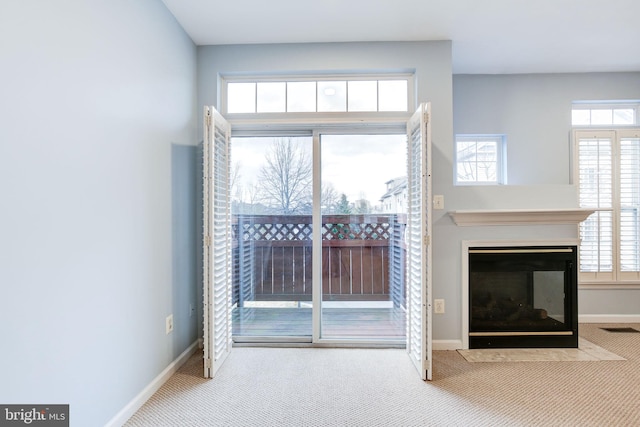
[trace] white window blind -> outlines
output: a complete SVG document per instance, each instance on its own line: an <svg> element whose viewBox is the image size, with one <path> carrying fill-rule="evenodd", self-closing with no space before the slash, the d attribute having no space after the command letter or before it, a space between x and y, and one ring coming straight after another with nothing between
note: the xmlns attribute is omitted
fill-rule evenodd
<svg viewBox="0 0 640 427"><path fill-rule="evenodd" d="M230 136L230 125L213 107L205 107L204 118L203 163L203 257L204 341L204 376L211 379L231 351L232 341L231 305L232 299L232 255L230 203L230 182L229 178L230 162L229 140Z"/></svg>
<svg viewBox="0 0 640 427"><path fill-rule="evenodd" d="M639 230L640 220L639 216L640 206L640 138L622 138L620 142L620 221L619 225L620 239L620 262L622 271L640 271L640 241Z"/></svg>
<svg viewBox="0 0 640 427"><path fill-rule="evenodd" d="M408 314L407 323L407 350L413 363L421 374L422 379L432 379L432 310L427 308L432 298L432 247L431 243L432 225L430 202L432 185L431 134L429 120L430 104L421 104L420 108L416 111L407 125L408 143L408 209L406 233L406 269Z"/></svg>
<svg viewBox="0 0 640 427"><path fill-rule="evenodd" d="M615 282L631 280L635 281L640 280L640 229L639 222L640 200L640 139L638 130L621 131L611 130L601 131L575 131L574 136L577 168L576 172L579 189L579 201L581 207L596 209L594 213L580 225L580 261L581 281L586 282Z"/></svg>

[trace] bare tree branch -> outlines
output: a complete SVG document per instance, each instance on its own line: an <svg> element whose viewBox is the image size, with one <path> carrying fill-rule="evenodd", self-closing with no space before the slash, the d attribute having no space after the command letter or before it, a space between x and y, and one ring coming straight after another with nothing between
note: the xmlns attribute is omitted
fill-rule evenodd
<svg viewBox="0 0 640 427"><path fill-rule="evenodd" d="M292 138L278 138L273 144L270 151L265 155L265 164L262 168L259 175L261 192L261 198L266 205L272 206L276 213L288 215L295 214L310 213L312 198L311 188L312 178L312 164L308 153L301 148Z"/></svg>

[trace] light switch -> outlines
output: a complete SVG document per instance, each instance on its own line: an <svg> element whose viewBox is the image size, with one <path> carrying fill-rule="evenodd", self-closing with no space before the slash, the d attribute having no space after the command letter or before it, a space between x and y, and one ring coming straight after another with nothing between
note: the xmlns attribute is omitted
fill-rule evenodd
<svg viewBox="0 0 640 427"><path fill-rule="evenodd" d="M433 200L433 209L440 210L444 209L444 196L442 195L434 195Z"/></svg>

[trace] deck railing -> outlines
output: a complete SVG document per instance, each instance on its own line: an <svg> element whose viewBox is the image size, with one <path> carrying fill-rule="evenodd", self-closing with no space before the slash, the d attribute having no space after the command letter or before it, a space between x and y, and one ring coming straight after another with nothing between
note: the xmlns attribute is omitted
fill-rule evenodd
<svg viewBox="0 0 640 427"><path fill-rule="evenodd" d="M404 215L333 215L322 217L322 286L323 300L392 301L398 306L403 306L405 298L404 285L404 231L406 223ZM311 216L303 215L272 216L268 215L238 215L233 217L234 249L234 302L241 306L247 301L310 301L312 294L312 231Z"/></svg>

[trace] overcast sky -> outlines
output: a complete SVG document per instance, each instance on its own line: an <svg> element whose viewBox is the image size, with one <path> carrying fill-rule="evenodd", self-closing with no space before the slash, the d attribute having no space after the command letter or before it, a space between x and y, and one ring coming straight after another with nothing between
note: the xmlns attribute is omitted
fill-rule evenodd
<svg viewBox="0 0 640 427"><path fill-rule="evenodd" d="M323 135L321 140L322 160L322 174L323 184L332 183L338 194L345 193L350 202L360 199L362 195L374 205L378 204L380 198L386 191L385 183L391 179L406 175L406 135ZM256 182L266 154L270 148L273 138L233 138L231 151L232 163L240 165L240 183L246 188ZM296 138L308 151L311 159L312 137Z"/></svg>

